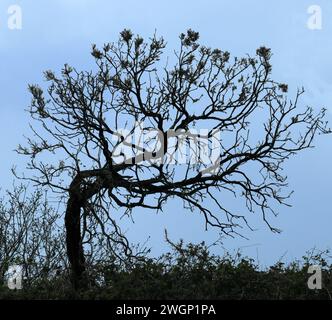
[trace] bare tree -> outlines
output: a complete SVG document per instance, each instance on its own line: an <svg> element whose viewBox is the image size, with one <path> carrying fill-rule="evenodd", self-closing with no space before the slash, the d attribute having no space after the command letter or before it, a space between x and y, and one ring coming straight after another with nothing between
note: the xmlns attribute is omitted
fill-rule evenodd
<svg viewBox="0 0 332 320"><path fill-rule="evenodd" d="M37 279L41 279L50 277L55 274L55 271L65 270L68 264L65 256L64 233L59 223L59 214L51 207L46 198L45 193L40 190L30 193L26 185L14 186L13 191L7 191L6 196L1 198L0 209L0 279L3 280L10 265L21 265L25 281L25 285L31 283Z"/></svg>
<svg viewBox="0 0 332 320"><path fill-rule="evenodd" d="M37 84L29 87L33 97L30 112L36 123L33 139L29 139L27 147L19 146L18 152L31 157L28 166L35 174L23 177L62 195L66 202L65 226L68 258L71 264L74 284L78 283L85 271L84 243L95 234L91 232L89 219L93 219L110 244L115 243L123 247L127 256L132 254L129 244L111 214L120 208L129 215L136 206L159 211L169 198L179 197L190 210L197 210L204 215L206 226L216 227L226 234L237 234L237 227L247 223L246 217L227 208L219 197L219 193L241 194L249 211L259 209L264 220L273 231L278 231L269 224L268 215L274 212L275 203L285 205L289 194L284 192L287 183L282 171L283 162L299 151L311 147L315 134L330 132L324 119L325 109L315 114L311 107L298 108L298 102L303 90L298 91L293 101L287 97L288 86L271 80L270 49L261 46L253 57L231 58L228 52L203 46L198 43L199 33L189 30L180 36L180 47L173 58L162 63L161 58L166 45L164 40L155 36L146 41L124 29L116 43L107 44L101 49L93 46L92 53L96 63L92 71L80 71L68 65L64 66L61 76L47 70L44 75L49 83L47 94ZM219 210L210 209L213 202ZM114 229L108 233L107 223Z"/></svg>

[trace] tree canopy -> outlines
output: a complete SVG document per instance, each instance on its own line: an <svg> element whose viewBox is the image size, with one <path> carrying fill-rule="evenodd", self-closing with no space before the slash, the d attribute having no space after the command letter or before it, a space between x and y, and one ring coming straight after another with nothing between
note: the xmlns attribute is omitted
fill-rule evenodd
<svg viewBox="0 0 332 320"><path fill-rule="evenodd" d="M84 246L99 232L104 235L109 246L120 245L128 256L134 254L112 215L112 210L123 209L125 214L130 214L137 207L161 211L165 203L172 198L182 199L187 209L199 211L204 217L206 226L218 227L225 234L237 234L239 225L248 224L246 215L226 207L220 195L227 193L241 196L250 212L259 211L272 231L278 231L269 222L268 216L275 213L276 204L287 204L289 193L285 192L287 178L282 171L284 162L299 151L311 147L316 134L328 132L324 109L317 112L312 108L299 106L300 97L305 90L299 90L293 99L288 98L288 86L271 79L271 49L264 47L258 48L254 56L232 57L229 52L204 46L199 43L199 34L191 29L180 35L180 45L173 58L161 61L167 42L155 35L147 40L124 29L117 42L105 44L103 48L91 47L96 67L89 71L80 71L66 64L59 75L51 71L45 71L48 89L35 85L29 86L32 97L30 112L35 122L33 138L28 139L28 146L19 146L18 152L31 157L27 167L34 173L23 177L60 194L66 202L65 226L68 257L72 267L74 283L78 282L85 270ZM55 156L45 158L47 151ZM212 204L219 209L212 209Z"/></svg>

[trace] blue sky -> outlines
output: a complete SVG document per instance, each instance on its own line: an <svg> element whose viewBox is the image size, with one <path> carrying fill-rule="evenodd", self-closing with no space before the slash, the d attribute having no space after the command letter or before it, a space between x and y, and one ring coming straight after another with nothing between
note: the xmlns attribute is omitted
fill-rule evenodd
<svg viewBox="0 0 332 320"><path fill-rule="evenodd" d="M316 107L326 107L332 119L332 1L236 0L126 1L92 0L1 0L0 7L0 111L1 184L4 189L11 186L13 179L9 170L14 164L21 165L25 162L12 151L18 144L24 142L23 134L28 134L29 116L24 110L29 104L28 83L43 83L42 72L48 68L58 72L65 62L82 69L89 69L93 62L89 54L92 43L100 44L115 40L122 29L129 28L143 36L151 36L155 30L167 40L169 51L177 48L179 34L189 28L200 31L202 44L230 51L234 55L254 54L256 48L262 45L270 47L273 52L273 78L279 81L288 83L292 91L304 86L307 92L301 102ZM215 252L222 253L224 249L233 250L240 248L246 254L258 259L263 264L271 264L283 256L286 261L303 255L305 251L315 246L324 249L331 246L332 212L331 184L332 178L331 156L332 135L316 139L316 148L300 154L287 163L287 171L291 188L296 191L291 200L292 208L281 207L279 216L271 222L284 231L280 235L272 234L259 218L254 219L255 232L245 233L250 239L225 239L223 246L214 247ZM163 229L167 227L171 238L197 242L204 240L211 244L218 236L216 229L205 232L202 218L198 215L183 211L179 202L168 204L163 214L139 211L134 215L135 225L129 225L128 235L132 241L143 241L150 235L149 245L155 255L166 250L163 240ZM21 5L23 16L22 30L9 30L7 26L7 8L13 4ZM314 4L322 8L322 30L310 30L307 26L308 17L307 8Z"/></svg>

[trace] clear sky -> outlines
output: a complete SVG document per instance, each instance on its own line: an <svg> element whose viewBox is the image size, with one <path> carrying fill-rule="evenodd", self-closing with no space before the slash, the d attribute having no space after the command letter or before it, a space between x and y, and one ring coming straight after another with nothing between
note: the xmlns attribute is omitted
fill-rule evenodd
<svg viewBox="0 0 332 320"><path fill-rule="evenodd" d="M183 0L179 1L133 0L128 1L94 0L0 0L0 116L1 184L3 188L9 188L13 180L10 170L12 166L22 164L24 159L18 157L13 151L17 144L24 142L23 134L28 134L29 116L24 110L29 104L28 83L43 83L42 71L49 69L57 71L67 62L81 69L89 69L93 61L89 53L92 43L100 44L116 40L120 31L126 27L143 36L151 36L155 30L167 40L169 49L177 49L178 35L189 28L199 31L201 35L201 42L209 46L227 50L236 55L254 54L256 48L262 45L273 48L273 78L278 81L288 83L292 90L304 86L307 91L302 104L309 104L316 108L326 107L332 119L332 2L327 0L300 0L294 1L278 0ZM285 261L300 257L313 246L322 249L331 247L332 237L332 165L332 136L323 136L316 140L316 148L302 153L288 162L287 172L291 186L295 191L291 201L293 208L281 207L279 216L271 222L283 231L281 235L272 234L258 218L254 222L255 232L245 233L250 239L225 239L223 246L214 247L215 252L222 253L224 249L233 250L240 248L246 254L258 259L263 265L272 263L284 256ZM155 255L167 250L163 241L163 229L167 227L171 238L197 242L204 240L211 244L219 236L213 229L205 233L203 220L199 215L183 211L180 202L170 202L162 214L156 215L151 212L138 211L134 216L136 224L128 225L128 235L133 242L142 241L151 236L148 243ZM7 25L9 5L18 4L22 9L22 30L10 30ZM320 6L322 14L322 28L315 30L308 28L307 22L311 15L307 10L312 5Z"/></svg>

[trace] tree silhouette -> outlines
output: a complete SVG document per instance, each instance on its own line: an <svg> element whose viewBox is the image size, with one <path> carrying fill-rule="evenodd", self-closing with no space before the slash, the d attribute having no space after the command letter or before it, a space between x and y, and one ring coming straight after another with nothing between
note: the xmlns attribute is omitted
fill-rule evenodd
<svg viewBox="0 0 332 320"><path fill-rule="evenodd" d="M166 43L155 35L147 41L128 30L123 30L118 41L99 49L94 45L91 51L96 63L92 71L80 71L66 64L59 76L48 70L44 74L49 84L46 95L38 85L28 86L33 97L29 113L37 122L33 128L34 136L25 147L19 146L18 152L31 157L27 167L35 173L22 178L31 180L60 194L66 202L65 220L67 252L72 269L73 283L77 286L85 271L84 245L92 239L97 229L104 234L109 245L116 244L122 246L127 256L134 254L111 213L121 208L129 215L136 206L160 211L169 198L181 198L187 208L201 212L207 226L217 227L226 234L238 234L237 227L248 224L245 216L225 207L219 193L241 194L249 211L260 210L263 219L273 231L279 231L270 225L267 215L275 213L274 204L286 204L289 193L284 192L287 182L282 170L283 162L299 151L311 147L315 134L330 132L324 119L325 110L316 113L308 107L298 109L298 102L303 90L298 91L293 101L287 97L288 86L271 80L270 48L260 47L254 57L232 58L228 52L203 46L198 43L199 33L189 30L180 36L180 47L173 58L164 63L160 62ZM53 157L43 157L49 151ZM213 203L219 210L210 209ZM110 233L107 223L113 228Z"/></svg>

